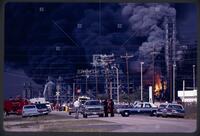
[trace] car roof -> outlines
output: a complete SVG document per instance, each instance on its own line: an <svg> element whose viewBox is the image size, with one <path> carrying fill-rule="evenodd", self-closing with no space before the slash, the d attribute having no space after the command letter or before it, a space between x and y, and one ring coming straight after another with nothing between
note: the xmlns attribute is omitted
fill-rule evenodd
<svg viewBox="0 0 200 136"><path fill-rule="evenodd" d="M24 105L24 107L35 106L37 105Z"/></svg>
<svg viewBox="0 0 200 136"><path fill-rule="evenodd" d="M88 100L85 102L92 101L100 101L98 100Z"/></svg>
<svg viewBox="0 0 200 136"><path fill-rule="evenodd" d="M168 105L170 103L162 103L159 105Z"/></svg>
<svg viewBox="0 0 200 136"><path fill-rule="evenodd" d="M47 105L44 103L36 103L38 104L34 104L37 105Z"/></svg>
<svg viewBox="0 0 200 136"><path fill-rule="evenodd" d="M181 104L169 103L169 105L173 105L182 106Z"/></svg>

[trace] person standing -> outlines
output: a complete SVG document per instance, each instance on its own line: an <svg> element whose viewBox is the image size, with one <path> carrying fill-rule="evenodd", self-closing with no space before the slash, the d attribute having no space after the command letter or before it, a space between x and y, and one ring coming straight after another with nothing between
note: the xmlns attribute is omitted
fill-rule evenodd
<svg viewBox="0 0 200 136"><path fill-rule="evenodd" d="M104 111L105 117L108 117L108 103L106 98L103 103L104 105Z"/></svg>
<svg viewBox="0 0 200 136"><path fill-rule="evenodd" d="M108 104L108 112L109 112L111 117L114 117L114 103L112 99L109 99Z"/></svg>
<svg viewBox="0 0 200 136"><path fill-rule="evenodd" d="M114 117L114 103L112 99L110 99L110 103L111 113L111 117Z"/></svg>
<svg viewBox="0 0 200 136"><path fill-rule="evenodd" d="M79 117L79 111L80 103L77 99L74 103L75 113L76 111L75 119L78 119Z"/></svg>

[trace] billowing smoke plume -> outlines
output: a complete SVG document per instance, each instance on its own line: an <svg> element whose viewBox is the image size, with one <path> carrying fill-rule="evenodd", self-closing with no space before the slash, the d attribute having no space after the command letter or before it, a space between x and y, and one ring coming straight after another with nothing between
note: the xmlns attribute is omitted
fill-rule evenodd
<svg viewBox="0 0 200 136"><path fill-rule="evenodd" d="M127 19L131 26L132 33L136 36L143 37L147 37L146 41L143 42L139 48L138 53L139 54L137 64L134 62L131 63L132 69L134 71L139 71L140 64L138 63L141 61L145 61L145 65L151 65L143 68L149 73L146 73L146 75L152 74L153 66L153 59L156 60L156 56L163 54L164 47L166 46L165 32L165 24L168 23L166 20L175 20L176 16L176 12L175 8L171 7L170 4L149 3L145 4L134 4L130 3L128 4L123 4L122 7L123 5L122 15L127 18ZM156 67L156 72L161 72L160 66ZM160 62L165 61L165 58L161 59L159 59ZM162 65L161 63L158 65Z"/></svg>
<svg viewBox="0 0 200 136"><path fill-rule="evenodd" d="M150 60L151 53L155 50L156 52L160 52L164 46L165 44L165 18L175 18L176 14L176 10L168 4L125 4L124 7L122 11L122 15L128 18L128 20L131 25L131 29L136 36L143 36L147 37L147 41L143 42L139 49L139 59L143 59L149 62Z"/></svg>

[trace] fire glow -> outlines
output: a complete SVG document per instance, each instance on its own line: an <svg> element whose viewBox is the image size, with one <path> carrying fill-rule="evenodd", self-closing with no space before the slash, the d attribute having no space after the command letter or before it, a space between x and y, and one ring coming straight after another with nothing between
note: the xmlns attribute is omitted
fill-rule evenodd
<svg viewBox="0 0 200 136"><path fill-rule="evenodd" d="M155 87L154 94L155 96L159 96L161 92L162 88L162 86L161 79L159 74L156 74L155 79Z"/></svg>

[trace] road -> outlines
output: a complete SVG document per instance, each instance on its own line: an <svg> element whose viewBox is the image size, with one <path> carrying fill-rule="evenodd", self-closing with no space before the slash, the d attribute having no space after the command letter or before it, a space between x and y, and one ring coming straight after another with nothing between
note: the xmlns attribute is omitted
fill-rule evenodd
<svg viewBox="0 0 200 136"><path fill-rule="evenodd" d="M127 117L122 117L119 115L115 115L115 117L104 117L100 118L96 116L90 116L87 118L82 118L82 116L78 119L74 119L74 115L69 115L65 112L59 112L53 111L49 115L45 116L26 118L21 118L21 116L12 115L4 118L4 129L7 131L42 131L65 132L102 132L169 132L194 132L196 129L196 120L177 118L163 118L153 117L142 115L134 115Z"/></svg>

